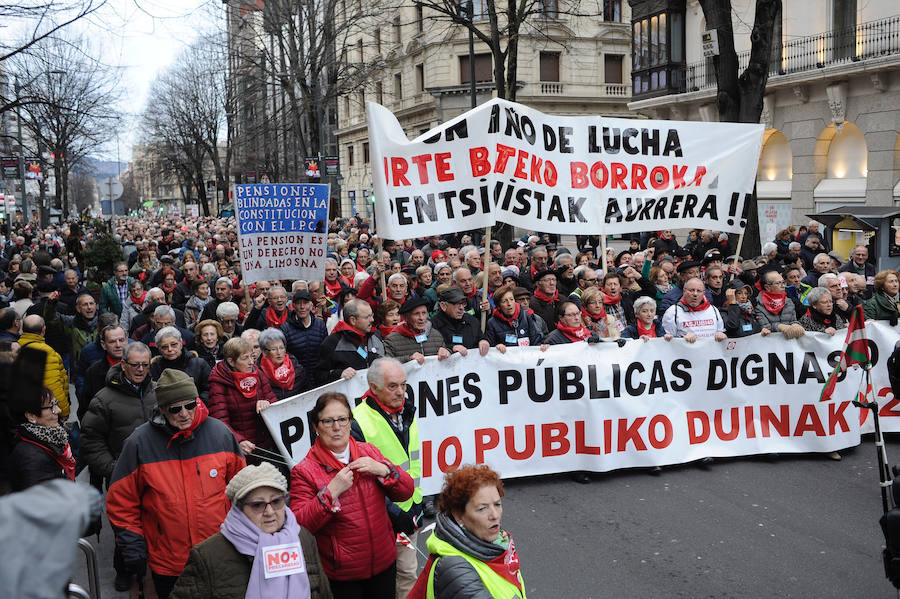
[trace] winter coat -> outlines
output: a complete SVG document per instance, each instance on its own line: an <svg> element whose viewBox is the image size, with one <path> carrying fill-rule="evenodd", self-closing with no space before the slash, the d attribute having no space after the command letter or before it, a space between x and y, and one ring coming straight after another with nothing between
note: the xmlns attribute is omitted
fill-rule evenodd
<svg viewBox="0 0 900 599"><path fill-rule="evenodd" d="M490 317L487 322L484 336L492 346L503 344L509 346L518 344L508 340L507 335L514 335L517 339L528 340L528 345L535 346L540 344L543 336L538 329L535 319L523 308L521 308L519 317L515 328L505 321L494 316Z"/></svg>
<svg viewBox="0 0 900 599"><path fill-rule="evenodd" d="M274 403L278 401L267 381L258 368L254 371L258 374L258 386L256 396L252 398L246 398L237 387L228 363L224 360L217 363L209 376L209 405L210 415L224 422L232 431L239 442L247 440L263 448L269 449L275 444L256 409L257 401L264 400Z"/></svg>
<svg viewBox="0 0 900 599"><path fill-rule="evenodd" d="M93 473L107 480L111 478L114 467L126 440L137 427L149 420L156 405L155 382L147 378L138 389L134 388L124 375L121 365L117 364L109 369L106 379L106 385L92 398L82 421L81 432L81 456Z"/></svg>
<svg viewBox="0 0 900 599"><path fill-rule="evenodd" d="M825 332L828 327L823 323L816 320L807 312L800 319L799 323L806 331L813 332ZM834 324L829 326L836 330L844 328L847 326L847 322L840 317L835 311L832 316L834 320Z"/></svg>
<svg viewBox="0 0 900 599"><path fill-rule="evenodd" d="M530 307L534 313L541 317L551 331L555 329L558 319L557 311L560 303L566 298L560 292L560 297L557 301L549 302L545 302L532 295L530 302Z"/></svg>
<svg viewBox="0 0 900 599"><path fill-rule="evenodd" d="M345 369L350 367L358 371L368 368L375 359L386 356L386 349L383 341L377 332L371 332L365 336L364 344L360 346L359 337L349 330L341 330L328 335L322 342L319 348L319 359L314 371L318 377L319 385L338 380ZM359 350L361 346L365 351L365 358Z"/></svg>
<svg viewBox="0 0 900 599"><path fill-rule="evenodd" d="M853 260L848 260L839 270L840 273L854 273L864 276L866 280L866 288L865 295L866 299L873 297L874 291L874 280L876 272L873 264L866 262L862 268L857 267Z"/></svg>
<svg viewBox="0 0 900 599"><path fill-rule="evenodd" d="M56 311L57 301L45 301L43 314L48 330L56 329L70 338L72 345L72 352L71 359L72 363L77 362L83 347L96 340L98 336L98 318L97 314L88 322L80 313L73 316L60 314Z"/></svg>
<svg viewBox="0 0 900 599"><path fill-rule="evenodd" d="M639 339L640 335L638 331L636 322L625 327L621 333L621 337L627 339ZM663 337L666 333L662 326L661 319L657 317L654 320L653 324L657 339Z"/></svg>
<svg viewBox="0 0 900 599"><path fill-rule="evenodd" d="M410 338L395 331L390 334L384 339L385 355L395 358L403 363L407 362L411 359L411 355L417 352L425 356L436 356L439 350L444 347L443 338L440 333L432 329L426 333L426 339L422 342L417 342L414 338Z"/></svg>
<svg viewBox="0 0 900 599"><path fill-rule="evenodd" d="M389 466L390 474L381 481L371 474L359 473L355 475L353 485L335 500L327 487L338 471L335 467L322 463L316 454L323 450L320 445L315 445L303 460L291 470L291 508L300 524L315 535L325 573L332 580L361 580L370 578L391 566L397 558L394 532L385 507L385 498L399 503L410 498L414 491L414 483L410 475L385 459L377 448L370 444L351 441L351 461L365 455Z"/></svg>
<svg viewBox="0 0 900 599"><path fill-rule="evenodd" d="M288 353L284 359L290 360L293 365L295 375L293 387L287 388L282 388L275 382L267 377L263 370L257 366L257 368L261 375L266 378L275 396L279 401L298 394L307 389L307 374L302 365L298 362L294 356Z"/></svg>
<svg viewBox="0 0 900 599"><path fill-rule="evenodd" d="M464 313L462 318L458 320L447 315L444 311L439 309L431 320L433 330L437 330L443 338L444 344L448 349L460 344L468 349L473 349L477 347L479 342L483 337L478 319L471 315Z"/></svg>
<svg viewBox="0 0 900 599"><path fill-rule="evenodd" d="M308 385L312 385L315 378L314 374L319 355L319 347L328 335L324 321L311 315L309 327L304 325L293 311L288 317L286 321L280 328L285 337L286 343L286 350L296 358L308 374Z"/></svg>
<svg viewBox="0 0 900 599"><path fill-rule="evenodd" d="M434 563L433 591L435 599L492 599L476 570L466 559L458 555L438 556ZM482 540L460 526L448 516L438 512L436 518L434 535L460 551L481 561L488 562L497 558L505 552L502 546Z"/></svg>
<svg viewBox="0 0 900 599"><path fill-rule="evenodd" d="M211 369L215 366L217 362L224 359L223 346L221 342L217 345L215 349L211 350L205 347L201 342L199 336L196 336L194 342L190 347L197 355L201 359L208 363Z"/></svg>
<svg viewBox="0 0 900 599"><path fill-rule="evenodd" d="M122 312L120 316L120 324L125 330L127 334L131 334L136 317L142 313L143 305L135 303L131 295L130 294L123 305Z"/></svg>
<svg viewBox="0 0 900 599"><path fill-rule="evenodd" d="M725 331L729 338L737 338L744 337L760 333L764 327L755 311L748 312L741 308L738 304L735 303L728 306L724 315Z"/></svg>
<svg viewBox="0 0 900 599"><path fill-rule="evenodd" d="M192 294L187 300L184 306L183 310L185 314L185 326L192 331L198 322L200 322L200 316L204 308L211 300L208 297L206 300L202 300Z"/></svg>
<svg viewBox="0 0 900 599"><path fill-rule="evenodd" d="M798 324L798 319L793 301L786 301L784 307L779 314L775 314L766 309L762 301L758 301L755 311L762 328L767 328L773 332L778 332L777 324Z"/></svg>
<svg viewBox="0 0 900 599"><path fill-rule="evenodd" d="M241 554L226 537L220 531L191 549L187 563L171 594L169 599L244 599L249 581L254 557ZM311 591L310 595L311 599L331 599L332 595L329 583L323 571L314 536L306 529L300 528L299 538Z"/></svg>
<svg viewBox="0 0 900 599"><path fill-rule="evenodd" d="M863 305L865 320L888 320L892 326L896 325L900 316L900 312L898 312L898 305L888 296L880 291L875 293L871 299L864 301Z"/></svg>
<svg viewBox="0 0 900 599"><path fill-rule="evenodd" d="M23 348L27 346L45 353L47 357L44 373L44 385L52 391L61 408L61 415L64 419L68 417L70 411L69 398L69 380L62 358L52 347L47 344L43 336L33 333L22 333L18 341L19 345Z"/></svg>
<svg viewBox="0 0 900 599"><path fill-rule="evenodd" d="M123 310L123 304L118 292L115 277L111 277L101 288L99 307L99 313L113 312L120 318ZM127 289L130 289L132 283L134 278L128 277L125 284Z"/></svg>
<svg viewBox="0 0 900 599"><path fill-rule="evenodd" d="M176 432L157 409L150 421L138 427L126 441L114 469L106 500L108 517L115 533L116 544L126 562L149 559L150 571L163 576L178 576L182 572L191 548L216 533L231 507L224 493L227 484L246 464L234 435L221 421L208 417L206 407L199 403L195 415L195 427L187 432Z"/></svg>
<svg viewBox="0 0 900 599"><path fill-rule="evenodd" d="M182 371L192 378L197 388L200 397L206 401L209 397L209 379L211 371L210 365L204 360L198 357L196 353L183 347L180 357L171 361L165 359L160 355L151 358L150 376L154 381L158 380L164 370L168 368Z"/></svg>
<svg viewBox="0 0 900 599"><path fill-rule="evenodd" d="M29 433L26 429L19 427L16 431L16 442L10 455L10 483L12 491L16 492L53 479L64 479L68 478L60 463L53 457L61 455L59 451Z"/></svg>
<svg viewBox="0 0 900 599"><path fill-rule="evenodd" d="M83 383L80 392L76 387L78 402L77 416L80 423L83 421L84 416L87 412L91 401L95 396L106 384L106 378L109 371L112 366L104 353L103 357L92 364L87 370L83 377Z"/></svg>
<svg viewBox="0 0 900 599"><path fill-rule="evenodd" d="M172 293L172 298L171 305L179 309L184 310L189 297L192 297L192 293L191 284L184 280L181 280L175 287Z"/></svg>

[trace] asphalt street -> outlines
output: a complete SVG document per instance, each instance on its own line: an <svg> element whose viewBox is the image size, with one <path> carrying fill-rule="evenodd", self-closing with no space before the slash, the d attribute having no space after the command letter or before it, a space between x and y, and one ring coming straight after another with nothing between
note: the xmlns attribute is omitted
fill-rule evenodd
<svg viewBox="0 0 900 599"><path fill-rule="evenodd" d="M898 596L883 574L881 559L882 535L878 524L881 508L874 446L869 435L859 448L845 452L843 461L836 462L819 455L759 457L717 461L705 466L694 464L666 468L656 476L643 469L595 475L592 484L580 485L564 475L506 481L503 524L512 534L518 547L529 597L591 599L625 597L755 598L759 597L874 598ZM103 598L128 596L113 590L112 537L107 522L98 545ZM887 440L888 457L900 460L900 437ZM83 566L76 577L76 583L87 584Z"/></svg>

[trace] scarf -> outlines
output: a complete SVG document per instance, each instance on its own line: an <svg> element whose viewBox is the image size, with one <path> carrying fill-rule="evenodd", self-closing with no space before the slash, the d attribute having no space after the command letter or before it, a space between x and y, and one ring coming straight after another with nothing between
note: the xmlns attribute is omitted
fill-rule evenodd
<svg viewBox="0 0 900 599"><path fill-rule="evenodd" d="M427 334L424 332L416 332L409 328L408 324L404 321L399 324L393 328L393 332L395 332L403 336L415 340L419 335L424 336Z"/></svg>
<svg viewBox="0 0 900 599"><path fill-rule="evenodd" d="M173 282L168 288L164 282L160 286L164 293L168 296L172 294L176 286L177 285Z"/></svg>
<svg viewBox="0 0 900 599"><path fill-rule="evenodd" d="M605 292L601 290L603 301L604 306L609 305L615 306L619 304L622 298L621 294L615 297L609 295Z"/></svg>
<svg viewBox="0 0 900 599"><path fill-rule="evenodd" d="M274 308L270 306L265 310L265 320L268 328L280 328L286 321L290 311L289 309L285 308L280 315L276 312Z"/></svg>
<svg viewBox="0 0 900 599"><path fill-rule="evenodd" d="M51 427L25 422L20 425L23 432L27 433L27 436L21 434L21 441L33 444L41 448L49 454L63 470L67 478L74 481L76 472L76 461L69 443L69 437L67 429L63 426Z"/></svg>
<svg viewBox="0 0 900 599"><path fill-rule="evenodd" d="M704 294L702 301L700 305L696 307L692 307L687 304L684 297L681 298L678 303L682 305L688 312L700 312L705 310L709 308L711 304L707 297Z"/></svg>
<svg viewBox="0 0 900 599"><path fill-rule="evenodd" d="M393 332L396 326L379 325L378 330L382 338L386 338L390 334Z"/></svg>
<svg viewBox="0 0 900 599"><path fill-rule="evenodd" d="M667 293L673 289L674 289L674 285L670 284L660 285L662 284L656 284L655 286L658 291L663 295L667 294Z"/></svg>
<svg viewBox="0 0 900 599"><path fill-rule="evenodd" d="M766 310L773 314L780 314L786 304L786 292L776 292L762 291L759 296L761 302Z"/></svg>
<svg viewBox="0 0 900 599"><path fill-rule="evenodd" d="M129 296L131 300L134 305L139 307L143 307L147 292L148 291L144 290L139 298L132 295Z"/></svg>
<svg viewBox="0 0 900 599"><path fill-rule="evenodd" d="M494 543L506 549L502 554L491 560L484 563L488 566L497 574L513 585L522 592L523 590L518 577L520 566L520 561L512 538L507 531L501 531L500 535Z"/></svg>
<svg viewBox="0 0 900 599"><path fill-rule="evenodd" d="M281 598L285 597L307 599L311 597L310 585L302 550L299 551L303 572L266 578L264 552L268 547L298 543L300 528L292 511L285 506L285 519L283 527L277 532L269 534L259 529L241 509L233 505L220 527L221 534L235 547L240 554L253 557L249 581L245 595L245 599L261 599L265 597Z"/></svg>
<svg viewBox="0 0 900 599"><path fill-rule="evenodd" d="M587 322L595 324L602 324L601 321L605 322L607 316L605 310L601 309L600 314L596 315L591 314L584 306L581 310L583 319Z"/></svg>
<svg viewBox="0 0 900 599"><path fill-rule="evenodd" d="M539 300L549 304L558 301L559 297L559 293L558 288L554 293L552 297L545 294L539 289L535 289L533 293L534 297Z"/></svg>
<svg viewBox="0 0 900 599"><path fill-rule="evenodd" d="M295 370L292 362L289 356L285 356L284 360L280 366L276 367L267 357L263 356L259 363L260 368L269 381L273 382L276 386L282 389L292 389L295 381Z"/></svg>
<svg viewBox="0 0 900 599"><path fill-rule="evenodd" d="M209 410L200 398L196 398L197 404L193 421L187 429L183 430L179 430L174 433L167 444L167 448L179 437L186 439L190 437L195 430L206 420L209 414Z"/></svg>
<svg viewBox="0 0 900 599"><path fill-rule="evenodd" d="M372 399L385 413L390 414L394 414L398 415L402 413L405 406L405 402L400 404L399 408L394 409L389 407L382 403L374 393L369 389L362 395L361 399L364 401L368 399Z"/></svg>
<svg viewBox="0 0 900 599"><path fill-rule="evenodd" d="M250 399L257 397L259 380L257 372L253 372L245 373L232 370L231 373L234 381L237 388L244 397Z"/></svg>
<svg viewBox="0 0 900 599"><path fill-rule="evenodd" d="M655 325L652 321L648 328L644 328L643 324L639 318L635 321L638 338L645 336L653 338L657 338Z"/></svg>
<svg viewBox="0 0 900 599"><path fill-rule="evenodd" d="M743 313L748 314L754 314L754 308L751 302L749 301L742 303L735 303Z"/></svg>
<svg viewBox="0 0 900 599"><path fill-rule="evenodd" d="M328 448L323 445L320 437L318 437L309 452L308 456L323 466L332 469L339 471L345 467L345 464L341 463ZM357 442L350 436L349 441L350 460L351 462L360 457L359 448Z"/></svg>
<svg viewBox="0 0 900 599"><path fill-rule="evenodd" d="M473 285L472 291L468 292L469 293L464 292L465 297L468 299L474 298L478 291Z"/></svg>
<svg viewBox="0 0 900 599"><path fill-rule="evenodd" d="M571 342L583 341L587 339L591 336L590 331L583 326L577 327L570 327L558 322L557 325L557 329Z"/></svg>
<svg viewBox="0 0 900 599"><path fill-rule="evenodd" d="M342 288L341 282L338 277L334 282L330 283L326 280L325 282L326 296L330 299L335 298L340 292Z"/></svg>
<svg viewBox="0 0 900 599"><path fill-rule="evenodd" d="M827 327L836 327L834 313L827 315L810 306L806 315L811 318L815 322Z"/></svg>
<svg viewBox="0 0 900 599"><path fill-rule="evenodd" d="M357 344L362 346L365 342L365 336L357 330L345 322L346 321L340 320L337 324L332 331L332 334L345 331L350 333L353 336L357 338Z"/></svg>
<svg viewBox="0 0 900 599"><path fill-rule="evenodd" d="M517 325L514 324L518 319L520 315L521 305L516 301L515 306L514 314L511 316L507 316L500 311L499 307L494 308L492 315L502 321L506 323L515 329Z"/></svg>
<svg viewBox="0 0 900 599"><path fill-rule="evenodd" d="M116 360L110 357L108 353L105 353L104 356L106 359L107 363L111 366L113 366L120 363L121 360Z"/></svg>

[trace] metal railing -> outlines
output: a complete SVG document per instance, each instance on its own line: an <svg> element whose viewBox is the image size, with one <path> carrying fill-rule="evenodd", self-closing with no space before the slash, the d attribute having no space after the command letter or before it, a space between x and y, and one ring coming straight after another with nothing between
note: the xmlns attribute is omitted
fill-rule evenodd
<svg viewBox="0 0 900 599"><path fill-rule="evenodd" d="M860 61L900 53L900 15L863 23L851 28L840 29L788 41L773 49L773 56L769 69L770 77L807 71L834 65ZM716 78L711 59L685 65L685 91L695 91L716 88ZM749 61L750 51L738 53L739 73L745 69Z"/></svg>

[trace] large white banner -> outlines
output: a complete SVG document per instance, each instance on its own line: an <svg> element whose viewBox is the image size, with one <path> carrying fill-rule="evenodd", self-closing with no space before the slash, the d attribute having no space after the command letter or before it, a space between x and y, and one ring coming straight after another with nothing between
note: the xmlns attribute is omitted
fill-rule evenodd
<svg viewBox="0 0 900 599"><path fill-rule="evenodd" d="M691 346L682 340L629 341L621 348L615 343L560 345L541 352L539 348L510 348L504 356L494 349L484 358L475 352L441 361L429 357L425 364L407 363L408 395L416 401L422 442L423 488L426 495L440 490L442 472L466 463L488 463L505 478L580 470L599 471L682 463L704 458L773 453L828 452L858 444L861 431L872 430L871 413L852 406L865 372L853 368L839 384L832 400L819 402L820 393L843 348L844 336L813 333L793 342L778 334L723 341L700 340ZM307 414L323 391L340 391L353 401L367 389L364 371L350 381L341 381L273 405L262 414L283 455L294 465L305 457L313 437ZM870 321L867 326L873 361L873 393L880 403L884 431L900 431L900 411L890 389L885 363L900 335L900 329Z"/></svg>
<svg viewBox="0 0 900 599"><path fill-rule="evenodd" d="M548 115L518 103L494 99L409 141L396 117L380 104L366 103L372 158L372 173L376 197L375 207L379 236L400 239L485 227L500 221L527 229L562 234L615 234L675 228L706 228L737 233L744 228L743 205L754 186L764 127L756 124L663 121Z"/></svg>

